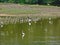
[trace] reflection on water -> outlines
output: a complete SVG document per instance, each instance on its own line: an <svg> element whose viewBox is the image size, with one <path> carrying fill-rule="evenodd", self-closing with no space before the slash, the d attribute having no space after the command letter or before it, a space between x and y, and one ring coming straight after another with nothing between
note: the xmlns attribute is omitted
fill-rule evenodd
<svg viewBox="0 0 60 45"><path fill-rule="evenodd" d="M60 45L60 18L51 18L53 17L45 18L44 18L39 17L41 18L37 17L30 18L32 17L29 18L25 17L27 18L21 17L1 17L0 20L0 45Z"/></svg>

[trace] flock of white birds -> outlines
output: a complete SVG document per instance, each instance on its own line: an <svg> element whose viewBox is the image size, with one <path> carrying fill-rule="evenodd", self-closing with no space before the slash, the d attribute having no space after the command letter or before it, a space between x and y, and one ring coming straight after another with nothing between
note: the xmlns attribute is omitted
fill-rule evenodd
<svg viewBox="0 0 60 45"><path fill-rule="evenodd" d="M23 23L24 21L24 19L19 17L0 17L0 27L3 28L5 26L3 25L7 23L8 25L10 22L14 24L14 23L18 22ZM36 24L38 20L42 20L39 18L30 19L32 18L27 18L25 20L27 19L28 25L31 26L33 24L30 22L34 21ZM51 22L52 18L49 18L49 24L53 24L53 23L52 20ZM22 31L22 40L25 36L25 32ZM4 35L3 31L1 34L2 35ZM47 32L47 29L44 30ZM8 32L7 31L7 33L8 33Z"/></svg>

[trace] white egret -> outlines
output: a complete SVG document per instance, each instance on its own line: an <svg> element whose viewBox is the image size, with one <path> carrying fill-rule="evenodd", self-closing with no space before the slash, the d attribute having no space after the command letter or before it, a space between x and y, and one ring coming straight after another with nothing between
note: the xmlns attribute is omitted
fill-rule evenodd
<svg viewBox="0 0 60 45"><path fill-rule="evenodd" d="M51 18L48 19L51 20Z"/></svg>
<svg viewBox="0 0 60 45"><path fill-rule="evenodd" d="M1 25L1 29L3 26L4 25Z"/></svg>
<svg viewBox="0 0 60 45"><path fill-rule="evenodd" d="M22 40L24 38L25 34L22 30Z"/></svg>
<svg viewBox="0 0 60 45"><path fill-rule="evenodd" d="M31 22L31 19L29 19L29 22Z"/></svg>
<svg viewBox="0 0 60 45"><path fill-rule="evenodd" d="M53 22L51 21L49 21L49 24L53 24Z"/></svg>
<svg viewBox="0 0 60 45"><path fill-rule="evenodd" d="M3 24L2 20L0 23Z"/></svg>
<svg viewBox="0 0 60 45"><path fill-rule="evenodd" d="M29 25L31 25L31 22L29 22Z"/></svg>

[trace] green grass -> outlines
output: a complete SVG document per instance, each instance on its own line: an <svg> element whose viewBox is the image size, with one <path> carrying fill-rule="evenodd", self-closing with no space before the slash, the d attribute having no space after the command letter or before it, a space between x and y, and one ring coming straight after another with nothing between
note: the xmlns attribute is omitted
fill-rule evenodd
<svg viewBox="0 0 60 45"><path fill-rule="evenodd" d="M34 21L30 22L33 24L30 26L29 27L28 22L24 22L24 23L17 22L16 24L12 24L10 23L6 25L5 24L3 28L0 27L0 44L3 45L54 45L52 44L53 42L52 43L48 41L57 41L53 43L56 45L60 45L60 44L55 44L58 43L59 43L60 39L60 18L52 18L51 22L52 22L54 23L50 24L48 18L42 18L42 19L37 21L37 23L33 22ZM24 39L22 39L22 30L25 34L25 35ZM4 33L4 35L1 35L1 33ZM45 31L47 28L47 32ZM8 36L7 34L8 31Z"/></svg>
<svg viewBox="0 0 60 45"><path fill-rule="evenodd" d="M12 8L14 9L5 9L7 8L0 10L0 13L5 14L16 14L14 15L19 14L31 14L29 13L34 14L38 13L38 11L33 10L29 10L17 9Z"/></svg>

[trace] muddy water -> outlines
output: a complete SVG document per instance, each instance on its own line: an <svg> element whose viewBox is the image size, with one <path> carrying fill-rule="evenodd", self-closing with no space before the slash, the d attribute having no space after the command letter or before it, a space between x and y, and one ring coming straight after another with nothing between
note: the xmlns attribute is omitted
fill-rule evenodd
<svg viewBox="0 0 60 45"><path fill-rule="evenodd" d="M29 17L31 18L27 17L29 18L15 17L0 17L0 45L60 45L60 18L59 17L55 18L51 17L45 18L37 17L33 18Z"/></svg>

